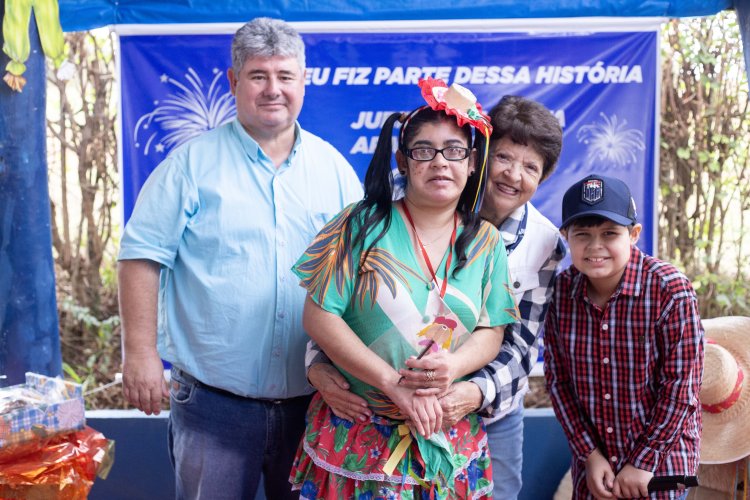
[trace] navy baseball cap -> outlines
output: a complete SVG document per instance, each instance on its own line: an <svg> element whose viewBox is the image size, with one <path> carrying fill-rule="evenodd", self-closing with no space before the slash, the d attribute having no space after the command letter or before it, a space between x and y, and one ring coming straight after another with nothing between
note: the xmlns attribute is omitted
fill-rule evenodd
<svg viewBox="0 0 750 500"><path fill-rule="evenodd" d="M563 222L561 227L566 227L576 219L592 216L600 216L621 225L627 226L637 223L637 217L635 203L627 186L622 180L599 175L590 175L571 186L564 195L562 205L562 216Z"/></svg>

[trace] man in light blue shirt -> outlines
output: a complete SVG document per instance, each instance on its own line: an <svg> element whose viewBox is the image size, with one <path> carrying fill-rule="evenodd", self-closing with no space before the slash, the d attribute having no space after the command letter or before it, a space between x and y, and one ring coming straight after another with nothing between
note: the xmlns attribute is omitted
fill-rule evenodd
<svg viewBox="0 0 750 500"><path fill-rule="evenodd" d="M297 32L281 21L261 17L246 24L235 35L232 46L233 67L227 73L237 106L237 119L203 135L173 151L150 176L142 190L124 234L119 257L120 306L123 326L123 385L127 400L148 414L159 413L163 396L170 395L169 441L178 498L253 498L262 471L268 498L295 498L286 479L304 426L304 415L312 388L306 382L304 367L306 336L300 324L305 293L292 276L290 269L328 218L362 196L361 184L350 165L330 144L301 129L297 121L304 97L304 46ZM170 387L163 379L161 357L173 364Z"/></svg>

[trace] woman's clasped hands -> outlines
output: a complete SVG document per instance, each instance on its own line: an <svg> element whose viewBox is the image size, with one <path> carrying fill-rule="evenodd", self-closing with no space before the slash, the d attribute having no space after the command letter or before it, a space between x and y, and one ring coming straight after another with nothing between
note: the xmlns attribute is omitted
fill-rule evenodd
<svg viewBox="0 0 750 500"><path fill-rule="evenodd" d="M427 354L419 360L415 355L406 360L406 367L399 370L398 374L400 378L393 390L393 394L387 394L401 410L409 425L418 433L428 438L434 433L441 431L443 420L443 412L439 399L449 388L455 377L451 368L451 352L441 350Z"/></svg>
<svg viewBox="0 0 750 500"><path fill-rule="evenodd" d="M399 369L399 374L402 378L399 384L417 390L416 394L420 396L433 395L439 397L445 394L457 376L452 369L455 364L452 360L454 355L447 350L441 349L435 352L431 352L419 359L413 356L406 360L406 368Z"/></svg>
<svg viewBox="0 0 750 500"><path fill-rule="evenodd" d="M400 383L398 377L394 381L385 391L386 394L400 410L402 415L411 429L426 438L441 430L443 413L439 400L436 395L429 395L421 396L417 394L417 390Z"/></svg>

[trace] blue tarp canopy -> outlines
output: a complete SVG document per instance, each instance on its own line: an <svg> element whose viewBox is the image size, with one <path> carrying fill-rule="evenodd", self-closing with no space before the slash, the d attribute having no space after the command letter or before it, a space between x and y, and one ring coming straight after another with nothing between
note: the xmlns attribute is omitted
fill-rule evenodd
<svg viewBox="0 0 750 500"><path fill-rule="evenodd" d="M432 1L376 0L259 0L252 2L241 0L148 0L59 0L61 21L64 31L86 30L109 25L130 24L238 23L260 16L276 17L292 22L315 21L378 21L403 20L495 19L591 17L684 17L711 15L746 0L538 0L523 2L516 0L436 0Z"/></svg>

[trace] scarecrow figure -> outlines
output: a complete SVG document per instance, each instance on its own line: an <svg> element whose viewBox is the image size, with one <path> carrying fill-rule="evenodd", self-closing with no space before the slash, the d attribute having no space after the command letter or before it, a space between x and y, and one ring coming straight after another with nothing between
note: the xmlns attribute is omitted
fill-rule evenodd
<svg viewBox="0 0 750 500"><path fill-rule="evenodd" d="M59 10L57 0L5 0L5 14L3 20L3 51L11 59L6 68L6 73L3 79L7 85L17 92L21 92L26 83L26 79L22 76L26 69L25 63L30 54L29 25L33 7L42 48L46 56L53 61L54 67L58 69L57 77L63 80L70 78L73 67L66 61L63 34L59 19Z"/></svg>

